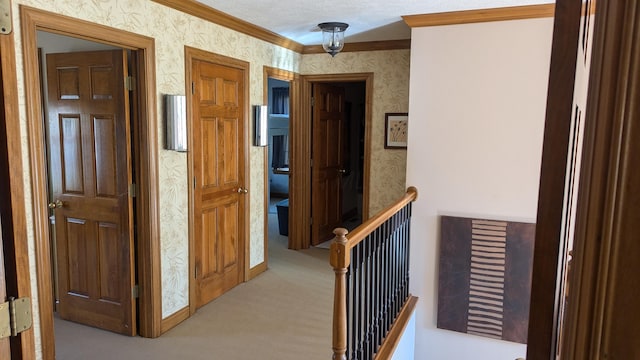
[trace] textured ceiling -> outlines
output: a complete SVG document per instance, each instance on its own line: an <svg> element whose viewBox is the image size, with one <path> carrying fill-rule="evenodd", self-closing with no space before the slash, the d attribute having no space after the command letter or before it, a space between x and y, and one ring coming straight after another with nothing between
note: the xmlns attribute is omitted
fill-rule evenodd
<svg viewBox="0 0 640 360"><path fill-rule="evenodd" d="M410 38L410 31L400 16L454 11L552 3L554 0L345 0L341 1L333 0L197 0L198 2L271 31L305 45L315 45L320 43L322 38L317 27L317 23L333 21L344 22L350 24L345 34L347 41L355 42L406 39Z"/></svg>

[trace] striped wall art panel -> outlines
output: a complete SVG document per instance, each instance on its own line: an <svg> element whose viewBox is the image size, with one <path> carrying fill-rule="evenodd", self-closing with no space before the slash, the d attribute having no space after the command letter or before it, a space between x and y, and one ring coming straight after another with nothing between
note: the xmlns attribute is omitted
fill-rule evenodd
<svg viewBox="0 0 640 360"><path fill-rule="evenodd" d="M535 224L516 222L446 216L441 216L441 233L438 294L438 313L437 324L438 328L526 344Z"/></svg>

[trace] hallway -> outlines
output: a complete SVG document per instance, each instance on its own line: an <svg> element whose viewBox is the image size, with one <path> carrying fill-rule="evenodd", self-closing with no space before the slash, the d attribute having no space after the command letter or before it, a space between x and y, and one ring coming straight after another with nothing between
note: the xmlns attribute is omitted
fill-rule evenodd
<svg viewBox="0 0 640 360"><path fill-rule="evenodd" d="M331 322L333 291L333 272L328 261L329 250L316 248L299 251L287 250L287 238L278 234L276 214L269 214L269 270L250 281L242 284L200 309L191 317L157 339L132 338L57 319L55 323L56 339L56 358L61 360L104 359L276 359L328 359L331 355Z"/></svg>

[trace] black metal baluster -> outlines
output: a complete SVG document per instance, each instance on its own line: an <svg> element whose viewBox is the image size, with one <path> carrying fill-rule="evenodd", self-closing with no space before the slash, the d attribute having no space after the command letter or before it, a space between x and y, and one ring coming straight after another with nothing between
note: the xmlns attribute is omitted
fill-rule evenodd
<svg viewBox="0 0 640 360"><path fill-rule="evenodd" d="M409 290L409 278L411 203L409 203L387 219L351 250L351 261L347 273L347 292L346 296L347 314L347 358L354 360L370 360L375 355L408 298Z"/></svg>
<svg viewBox="0 0 640 360"><path fill-rule="evenodd" d="M350 308L351 312L350 316L351 320L350 332L348 333L347 348L347 359L354 359L355 348L357 343L356 341L358 321L357 304L358 301L357 292L358 285L357 280L359 270L358 253L359 244L355 247L351 249L351 267L352 275L350 279L351 290L349 292L349 296L351 296Z"/></svg>
<svg viewBox="0 0 640 360"><path fill-rule="evenodd" d="M359 244L360 248L359 248L361 259L360 257L361 264L359 278L358 280L359 284L359 294L360 298L359 303L361 317L360 319L360 323L358 326L359 330L358 341L358 345L356 349L356 355L353 359L362 359L363 353L364 340L363 333L363 323L366 323L365 306L366 298L364 284L365 284L366 264L365 260L366 258L364 250L366 245L366 239Z"/></svg>

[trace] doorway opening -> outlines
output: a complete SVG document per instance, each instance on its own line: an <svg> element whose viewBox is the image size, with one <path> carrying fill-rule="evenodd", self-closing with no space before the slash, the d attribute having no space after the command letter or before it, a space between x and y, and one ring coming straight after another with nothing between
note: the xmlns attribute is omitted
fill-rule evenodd
<svg viewBox="0 0 640 360"><path fill-rule="evenodd" d="M42 31L102 43L129 50L133 60L131 69L135 77L133 94L135 107L131 111L131 117L138 120L131 122L132 156L135 160L132 166L132 178L135 182L136 204L134 211L139 226L132 230L137 240L134 257L138 264L139 295L136 308L139 334L145 337L158 337L161 333L160 252L159 242L159 208L157 156L157 140L154 44L151 38L32 8L20 7L24 54L25 91L30 100L27 104L27 122L33 204L34 231L41 335L43 358L50 359L55 358L53 275L51 262L50 229L47 166L47 152L41 141L46 138L40 66L38 47L38 32Z"/></svg>
<svg viewBox="0 0 640 360"><path fill-rule="evenodd" d="M128 335L137 334L136 301L132 295L136 284L134 195L129 190L134 178L132 128L134 117L130 116L136 106L136 100L131 91L127 90L125 78L130 76L129 67L135 68L135 60L129 50L45 32L39 30L37 42L40 55L40 67L44 115L45 143L50 227L49 236L51 254L54 309L59 318Z"/></svg>
<svg viewBox="0 0 640 360"><path fill-rule="evenodd" d="M278 233L283 236L288 236L289 222L289 195L290 153L290 82L270 77L268 81L267 105L268 113L268 135L267 188L268 210L269 216L275 214L278 222L269 222L270 227L277 224ZM274 230L269 228L270 233Z"/></svg>
<svg viewBox="0 0 640 360"><path fill-rule="evenodd" d="M263 261L251 269L249 278L253 278L267 269L269 262L269 253L270 239L276 236L286 237L287 247L291 249L291 238L289 234L289 222L292 217L290 191L292 171L290 166L294 155L293 149L295 140L292 135L293 122L298 121L296 100L298 95L298 75L292 72L266 66L263 69L263 103L268 109L268 145L264 147L264 224Z"/></svg>
<svg viewBox="0 0 640 360"><path fill-rule="evenodd" d="M302 76L300 90L300 108L299 121L292 122L293 149L292 168L295 170L291 177L290 206L296 209L290 219L289 233L293 235L290 242L290 249L302 249L321 244L332 237L333 227L346 227L351 229L367 220L369 216L369 184L371 144L371 124L373 81L373 73L355 73L351 74L312 75ZM315 228L322 226L322 230ZM331 218L331 222L325 220Z"/></svg>
<svg viewBox="0 0 640 360"><path fill-rule="evenodd" d="M312 124L311 149L312 166L311 173L311 244L315 246L328 247L334 236L333 230L339 226L351 231L361 224L363 218L362 205L363 193L366 91L365 82L359 82L320 82L312 84L312 105L311 120Z"/></svg>

